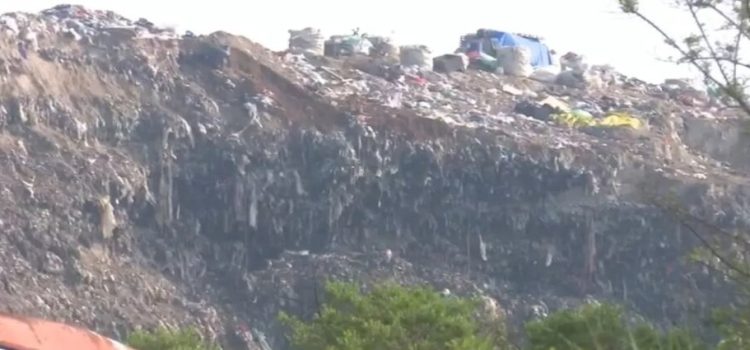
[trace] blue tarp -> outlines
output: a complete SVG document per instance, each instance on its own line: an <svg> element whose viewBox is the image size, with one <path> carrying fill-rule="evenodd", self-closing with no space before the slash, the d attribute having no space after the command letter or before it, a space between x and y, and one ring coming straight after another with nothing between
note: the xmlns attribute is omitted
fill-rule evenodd
<svg viewBox="0 0 750 350"><path fill-rule="evenodd" d="M483 30L484 37L488 38L498 47L512 47L523 46L528 48L531 52L531 63L533 67L547 66L552 65L549 49L546 45L537 40L527 38L514 34L492 30Z"/></svg>

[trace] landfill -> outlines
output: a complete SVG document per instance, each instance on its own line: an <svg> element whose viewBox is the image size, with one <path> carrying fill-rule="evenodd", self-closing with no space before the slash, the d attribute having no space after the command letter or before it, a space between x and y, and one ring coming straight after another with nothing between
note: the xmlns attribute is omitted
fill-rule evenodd
<svg viewBox="0 0 750 350"><path fill-rule="evenodd" d="M321 284L330 278L370 283L385 280L430 285L449 294L478 296L500 309L513 324L594 299L621 303L657 324L680 323L728 299L725 279L684 261L697 242L684 228L645 199L642 194L675 196L693 214L724 228L746 229L750 212L747 196L750 159L742 132L742 114L680 79L652 85L571 53L558 56L537 37L485 29L463 36L457 52L434 52L420 43L402 43L358 31L326 37L314 27L290 30L290 49L275 53L245 38L224 32L202 35L162 28L144 19L131 20L110 12L63 4L37 14L11 13L0 15L0 192L0 258L0 311L81 325L118 340L137 327L193 325L209 338L236 349L285 349L284 328L275 321L279 311L311 316L317 308Z"/></svg>

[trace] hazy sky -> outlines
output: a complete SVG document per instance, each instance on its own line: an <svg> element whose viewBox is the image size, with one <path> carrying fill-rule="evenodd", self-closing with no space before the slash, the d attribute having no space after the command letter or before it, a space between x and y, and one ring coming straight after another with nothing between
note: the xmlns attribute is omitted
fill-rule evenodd
<svg viewBox="0 0 750 350"><path fill-rule="evenodd" d="M273 49L284 49L289 30L310 26L321 28L325 35L349 33L355 27L372 34L393 36L399 44L426 44L437 53L453 51L457 45L460 35L474 31L480 27L534 34L544 37L550 46L562 52L573 51L585 55L591 63L609 63L623 73L644 79L660 81L666 77L687 76L689 71L655 59L668 57L672 52L665 48L663 41L642 23L619 12L616 0L480 0L454 3L419 0L382 0L374 1L340 0L272 0L266 1L214 0L206 1L138 0L119 1L103 0L77 0L78 4L97 9L109 9L134 19L144 17L160 25L170 25L178 29L203 33L221 30L243 35ZM659 22L669 24L668 29L690 28L683 13L667 7L666 0L641 0L643 10ZM0 12L19 11L35 12L58 4L63 0L0 0Z"/></svg>

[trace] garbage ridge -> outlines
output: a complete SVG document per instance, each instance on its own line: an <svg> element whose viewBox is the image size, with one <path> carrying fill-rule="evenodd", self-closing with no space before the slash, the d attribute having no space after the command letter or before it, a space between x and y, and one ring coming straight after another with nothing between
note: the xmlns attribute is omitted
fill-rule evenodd
<svg viewBox="0 0 750 350"><path fill-rule="evenodd" d="M570 53L559 59L574 68L552 73L517 65L526 53L512 45L489 57L485 52L435 54L419 44L397 46L387 38L345 34L325 40L312 28L290 31L290 50L274 53L247 39L222 32L209 35L179 34L142 19L134 21L110 12L62 4L38 14L14 13L0 15L0 170L0 188L6 199L0 205L0 254L7 263L0 271L3 311L79 323L120 340L134 326L194 324L211 337L237 348L285 348L282 329L275 320L279 310L311 316L323 281L330 277L368 282L391 278L406 283L429 283L444 291L493 299L514 323L594 299L621 302L655 322L680 322L690 308L706 309L723 300L728 292L723 280L681 260L697 243L679 224L644 200L642 193L675 195L692 213L724 227L739 229L747 226L747 157L741 132L741 114L679 80L650 84L621 75L604 66L581 67L581 57Z"/></svg>

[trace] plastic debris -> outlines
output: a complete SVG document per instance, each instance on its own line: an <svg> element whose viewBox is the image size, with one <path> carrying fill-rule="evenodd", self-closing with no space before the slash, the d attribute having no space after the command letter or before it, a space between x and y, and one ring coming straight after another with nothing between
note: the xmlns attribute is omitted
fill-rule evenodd
<svg viewBox="0 0 750 350"><path fill-rule="evenodd" d="M400 61L403 66L412 66L424 69L430 69L432 64L432 53L426 46L422 45L411 45L407 46L401 46L400 51Z"/></svg>
<svg viewBox="0 0 750 350"><path fill-rule="evenodd" d="M307 27L300 30L288 30L290 36L289 41L289 50L293 52L306 52L321 55L324 53L324 39L319 29L315 29L310 27Z"/></svg>

